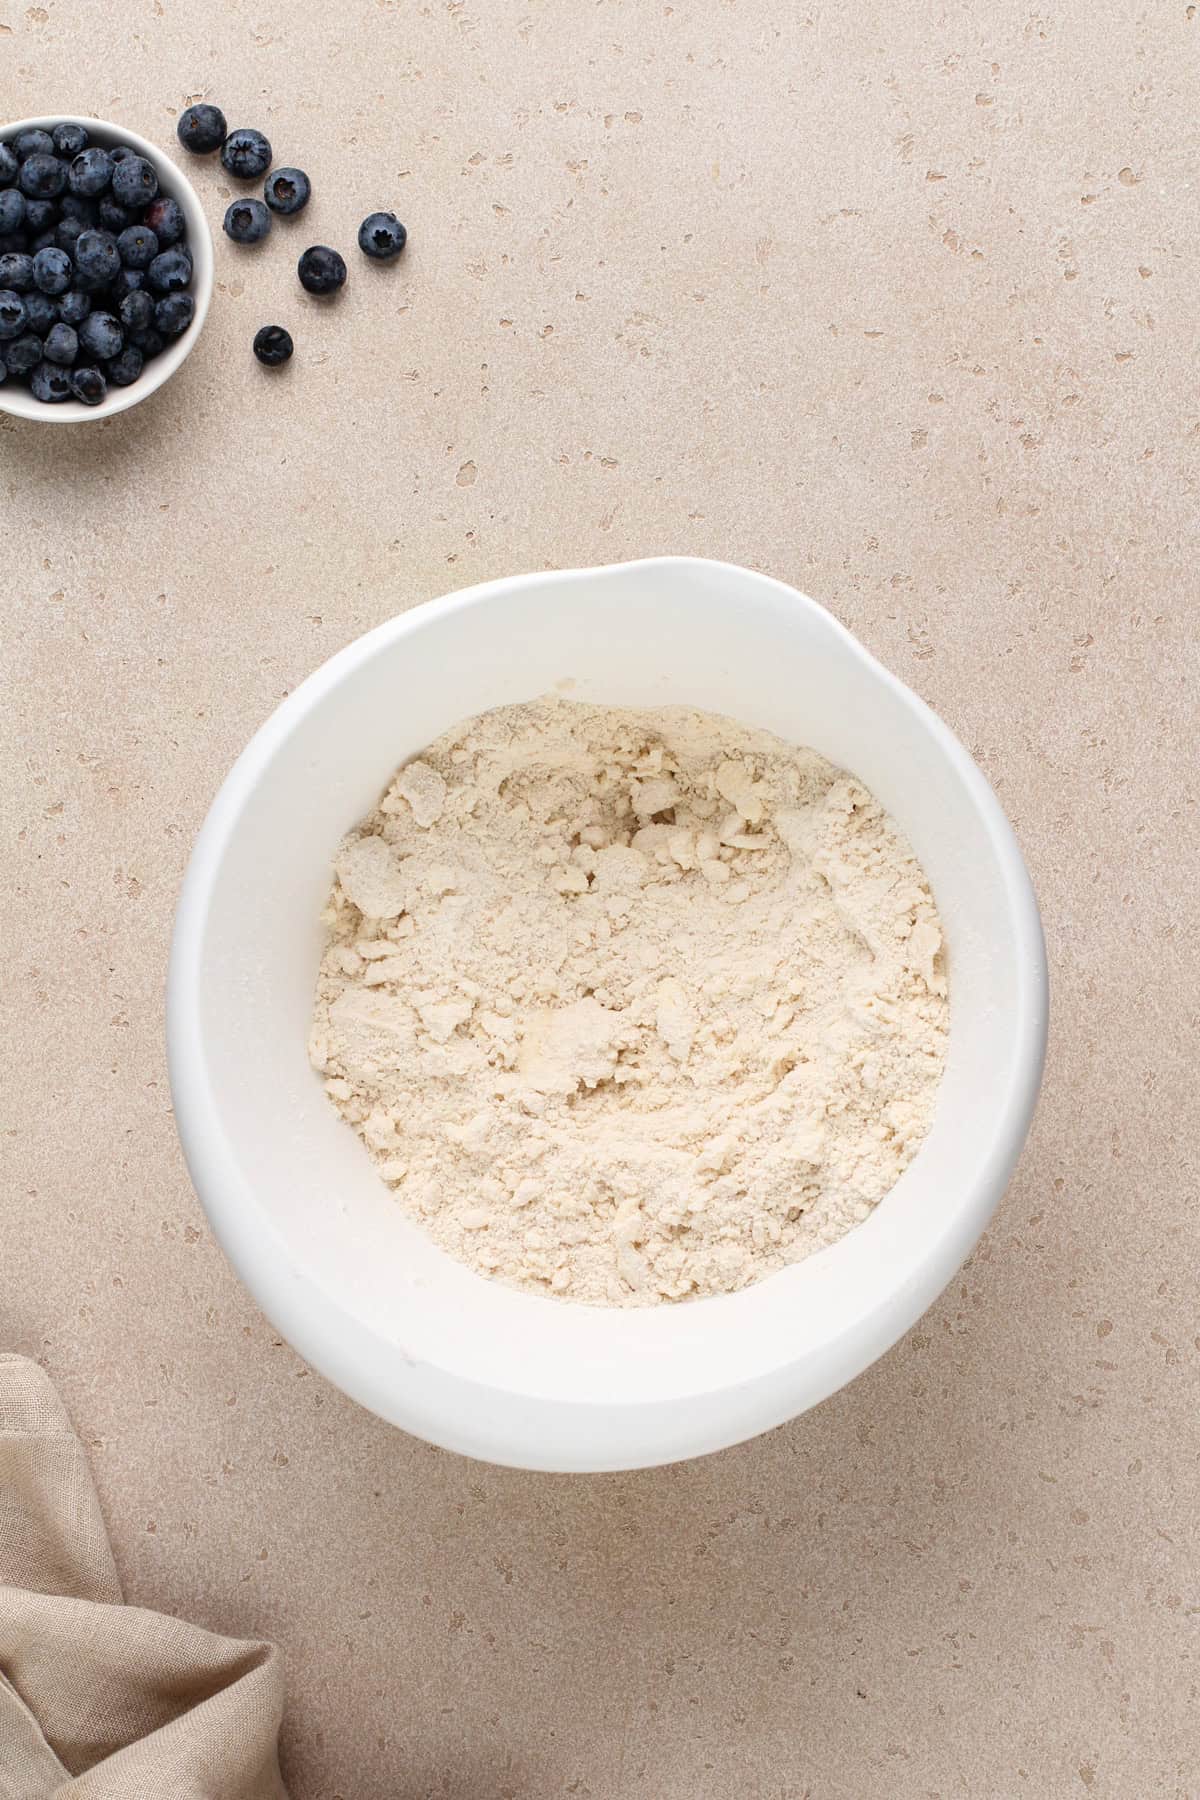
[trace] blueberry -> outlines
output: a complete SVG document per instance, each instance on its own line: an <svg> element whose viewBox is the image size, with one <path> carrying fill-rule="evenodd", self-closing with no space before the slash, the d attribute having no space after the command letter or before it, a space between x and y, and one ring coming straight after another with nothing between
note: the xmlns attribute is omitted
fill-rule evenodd
<svg viewBox="0 0 1200 1800"><path fill-rule="evenodd" d="M63 157L72 158L79 153L87 146L89 134L82 125L70 122L64 122L55 126L51 134L54 149Z"/></svg>
<svg viewBox="0 0 1200 1800"><path fill-rule="evenodd" d="M117 244L122 263L127 269L146 270L159 251L158 240L153 231L145 225L133 225L125 229L118 237Z"/></svg>
<svg viewBox="0 0 1200 1800"><path fill-rule="evenodd" d="M311 184L306 174L297 168L286 167L274 171L268 176L264 186L264 197L267 205L274 211L282 215L293 215L302 210L311 197Z"/></svg>
<svg viewBox="0 0 1200 1800"><path fill-rule="evenodd" d="M80 274L90 282L112 282L122 265L116 239L107 231L100 229L87 229L80 235L75 246L75 263Z"/></svg>
<svg viewBox="0 0 1200 1800"><path fill-rule="evenodd" d="M76 332L70 325L61 322L52 327L45 340L43 347L43 357L49 361L64 366L70 366L75 361L78 351L78 340Z"/></svg>
<svg viewBox="0 0 1200 1800"><path fill-rule="evenodd" d="M122 268L110 286L111 293L118 302L128 294L145 288L146 271Z"/></svg>
<svg viewBox="0 0 1200 1800"><path fill-rule="evenodd" d="M298 274L301 285L311 294L326 295L336 292L345 283L347 271L344 260L339 253L326 246L317 245L309 248L303 253L298 262Z"/></svg>
<svg viewBox="0 0 1200 1800"><path fill-rule="evenodd" d="M271 228L271 214L264 202L254 199L232 201L225 214L223 224L224 231L235 243L246 245L257 244L265 238Z"/></svg>
<svg viewBox="0 0 1200 1800"><path fill-rule="evenodd" d="M30 199L53 199L63 192L67 181L67 168L56 156L50 155L32 155L22 163L18 177L20 191Z"/></svg>
<svg viewBox="0 0 1200 1800"><path fill-rule="evenodd" d="M91 299L87 294L76 290L70 290L58 301L58 313L60 321L69 326L78 326L91 310Z"/></svg>
<svg viewBox="0 0 1200 1800"><path fill-rule="evenodd" d="M26 329L27 317L25 303L20 294L10 289L2 289L0 293L0 340L15 339Z"/></svg>
<svg viewBox="0 0 1200 1800"><path fill-rule="evenodd" d="M14 151L9 144L0 143L0 187L16 180L19 163Z"/></svg>
<svg viewBox="0 0 1200 1800"><path fill-rule="evenodd" d="M178 242L185 235L186 223L182 210L175 199L168 196L159 196L147 207L143 216L144 222L155 234L161 248L166 248Z"/></svg>
<svg viewBox="0 0 1200 1800"><path fill-rule="evenodd" d="M119 321L127 333L146 331L152 324L154 319L154 302L145 290L135 290L124 295L120 301L118 309Z"/></svg>
<svg viewBox="0 0 1200 1800"><path fill-rule="evenodd" d="M25 253L10 253L0 256L0 289L8 289L24 295L34 287L33 265L32 258Z"/></svg>
<svg viewBox="0 0 1200 1800"><path fill-rule="evenodd" d="M246 180L255 179L265 174L272 160L272 150L269 140L260 132L251 128L238 128L228 134L221 148L221 163L234 178Z"/></svg>
<svg viewBox="0 0 1200 1800"><path fill-rule="evenodd" d="M80 197L96 197L110 187L113 170L112 157L108 151L99 146L91 146L78 154L72 162L68 174L68 181L71 192Z"/></svg>
<svg viewBox="0 0 1200 1800"><path fill-rule="evenodd" d="M95 200L67 192L58 203L59 219L76 218L86 225L95 225L98 220L98 208Z"/></svg>
<svg viewBox="0 0 1200 1800"><path fill-rule="evenodd" d="M286 362L293 354L294 346L292 337L286 329L277 325L268 325L259 329L253 340L254 356L267 367L276 367Z"/></svg>
<svg viewBox="0 0 1200 1800"><path fill-rule="evenodd" d="M165 347L165 338L153 327L128 333L126 341L142 352L144 360L148 361L159 354Z"/></svg>
<svg viewBox="0 0 1200 1800"><path fill-rule="evenodd" d="M407 238L407 230L393 212L374 212L362 221L358 233L358 243L361 250L370 258L387 260L395 257L404 249Z"/></svg>
<svg viewBox="0 0 1200 1800"><path fill-rule="evenodd" d="M41 340L34 334L28 333L4 345L4 359L10 373L17 376L28 374L42 361L43 349Z"/></svg>
<svg viewBox="0 0 1200 1800"><path fill-rule="evenodd" d="M54 228L48 228L29 240L29 252L34 255L43 249L56 247L56 233Z"/></svg>
<svg viewBox="0 0 1200 1800"><path fill-rule="evenodd" d="M106 371L108 380L113 386L130 386L141 374L144 360L141 351L130 345L126 345L119 354L108 362Z"/></svg>
<svg viewBox="0 0 1200 1800"><path fill-rule="evenodd" d="M26 223L26 198L15 186L0 191L0 231L6 234L19 232Z"/></svg>
<svg viewBox="0 0 1200 1800"><path fill-rule="evenodd" d="M190 254L184 246L176 246L163 251L154 258L147 271L147 285L157 293L172 293L180 291L189 285L192 277L192 260Z"/></svg>
<svg viewBox="0 0 1200 1800"><path fill-rule="evenodd" d="M78 238L87 227L81 220L74 218L59 219L54 229L54 242L57 247L71 253Z"/></svg>
<svg viewBox="0 0 1200 1800"><path fill-rule="evenodd" d="M195 311L195 302L191 294L178 292L170 294L159 300L155 308L155 326L165 339L178 336L190 325Z"/></svg>
<svg viewBox="0 0 1200 1800"><path fill-rule="evenodd" d="M119 162L114 170L112 178L112 192L118 203L131 209L143 207L156 197L158 190L158 179L156 171L149 161L136 155Z"/></svg>
<svg viewBox="0 0 1200 1800"><path fill-rule="evenodd" d="M25 297L26 321L28 329L42 338L59 319L59 302L36 289Z"/></svg>
<svg viewBox="0 0 1200 1800"><path fill-rule="evenodd" d="M97 214L100 227L116 235L136 221L135 211L118 203L110 193L105 193L99 200Z"/></svg>
<svg viewBox="0 0 1200 1800"><path fill-rule="evenodd" d="M99 369L92 366L74 369L70 377L71 391L78 400L87 405L98 405L106 397L107 385Z"/></svg>
<svg viewBox="0 0 1200 1800"><path fill-rule="evenodd" d="M27 231L33 235L53 228L57 223L60 215L57 202L49 200L28 200L26 204L25 226Z"/></svg>
<svg viewBox="0 0 1200 1800"><path fill-rule="evenodd" d="M130 145L119 144L110 148L109 155L114 165L134 157L138 154Z"/></svg>
<svg viewBox="0 0 1200 1800"><path fill-rule="evenodd" d="M71 284L72 262L68 253L54 244L38 251L32 261L33 278L36 286L44 294L56 296L65 292Z"/></svg>
<svg viewBox="0 0 1200 1800"><path fill-rule="evenodd" d="M23 164L30 157L36 155L52 155L54 148L53 140L49 133L39 128L33 128L18 135L11 145L18 162Z"/></svg>
<svg viewBox="0 0 1200 1800"><path fill-rule="evenodd" d="M44 403L56 403L64 401L70 397L71 391L70 379L65 369L43 360L33 370L30 381L31 390L35 398Z"/></svg>
<svg viewBox="0 0 1200 1800"><path fill-rule="evenodd" d="M79 343L91 356L104 360L118 356L122 349L124 340L121 328L116 318L104 311L93 311L82 322L78 330Z"/></svg>
<svg viewBox="0 0 1200 1800"><path fill-rule="evenodd" d="M180 117L176 129L179 140L184 147L195 155L208 154L220 148L226 136L227 128L225 116L219 108L211 104L202 103L186 108Z"/></svg>

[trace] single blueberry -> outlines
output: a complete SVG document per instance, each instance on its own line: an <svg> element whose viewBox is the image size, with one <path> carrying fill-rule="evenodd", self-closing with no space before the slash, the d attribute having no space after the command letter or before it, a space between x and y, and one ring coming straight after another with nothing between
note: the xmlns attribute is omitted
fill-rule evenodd
<svg viewBox="0 0 1200 1800"><path fill-rule="evenodd" d="M54 150L53 140L49 133L40 128L33 128L18 135L11 146L19 163L23 163L33 155L51 155Z"/></svg>
<svg viewBox="0 0 1200 1800"><path fill-rule="evenodd" d="M125 229L116 240L122 263L127 269L146 270L159 251L158 240L153 231L145 225L133 225Z"/></svg>
<svg viewBox="0 0 1200 1800"><path fill-rule="evenodd" d="M37 199L53 199L62 193L67 183L67 166L52 154L30 156L22 164L17 178L21 192L28 198Z"/></svg>
<svg viewBox="0 0 1200 1800"><path fill-rule="evenodd" d="M57 223L60 215L58 202L51 200L28 200L26 204L25 229L31 234L37 234L53 228Z"/></svg>
<svg viewBox="0 0 1200 1800"><path fill-rule="evenodd" d="M336 292L345 283L347 271L345 261L339 253L326 246L316 245L307 249L300 258L298 264L298 275L301 285L309 292L316 295L326 295Z"/></svg>
<svg viewBox="0 0 1200 1800"><path fill-rule="evenodd" d="M70 397L71 389L69 376L64 369L44 360L33 370L30 381L30 388L35 398L44 403L56 403L64 401Z"/></svg>
<svg viewBox="0 0 1200 1800"><path fill-rule="evenodd" d="M32 333L28 333L4 345L4 358L10 373L16 376L29 374L42 361L43 349L41 339Z"/></svg>
<svg viewBox="0 0 1200 1800"><path fill-rule="evenodd" d="M68 174L68 183L73 194L83 197L96 197L110 187L113 170L112 157L108 151L99 146L91 146L79 153L72 162Z"/></svg>
<svg viewBox="0 0 1200 1800"><path fill-rule="evenodd" d="M58 302L59 319L64 323L71 326L77 326L90 314L92 302L88 295L78 290L69 290Z"/></svg>
<svg viewBox="0 0 1200 1800"><path fill-rule="evenodd" d="M109 313L102 311L93 311L82 322L78 330L79 344L92 356L102 361L119 355L123 346L123 333L117 320Z"/></svg>
<svg viewBox="0 0 1200 1800"><path fill-rule="evenodd" d="M79 401L88 405L98 405L106 397L107 385L99 369L91 366L74 369L70 377L71 391Z"/></svg>
<svg viewBox="0 0 1200 1800"><path fill-rule="evenodd" d="M185 246L180 245L167 249L154 258L147 271L147 285L158 293L171 293L180 291L189 285L192 277L192 259Z"/></svg>
<svg viewBox="0 0 1200 1800"><path fill-rule="evenodd" d="M287 329L277 325L268 325L259 329L253 340L253 353L259 361L270 368L280 366L292 356L294 348L293 340Z"/></svg>
<svg viewBox="0 0 1200 1800"><path fill-rule="evenodd" d="M158 330L151 327L144 330L130 332L127 337L127 341L142 352L144 358L147 362L159 354L165 347L165 340Z"/></svg>
<svg viewBox="0 0 1200 1800"><path fill-rule="evenodd" d="M42 338L59 319L59 308L60 302L48 295L36 290L25 296L25 301L28 329Z"/></svg>
<svg viewBox="0 0 1200 1800"><path fill-rule="evenodd" d="M110 148L109 154L114 165L139 155L130 145L119 144Z"/></svg>
<svg viewBox="0 0 1200 1800"><path fill-rule="evenodd" d="M282 215L292 215L301 211L311 198L311 184L306 174L298 168L286 167L274 171L268 176L264 185L264 197L267 205L274 211Z"/></svg>
<svg viewBox="0 0 1200 1800"><path fill-rule="evenodd" d="M136 222L136 214L134 210L120 205L110 193L105 193L99 200L97 214L100 227L116 235L131 224Z"/></svg>
<svg viewBox="0 0 1200 1800"><path fill-rule="evenodd" d="M145 210L143 217L145 225L155 233L160 247L165 249L180 241L186 233L186 221L178 202L169 196L159 196Z"/></svg>
<svg viewBox="0 0 1200 1800"><path fill-rule="evenodd" d="M60 365L69 366L75 362L78 351L78 340L76 330L69 325L61 322L55 325L47 335L43 347L43 358Z"/></svg>
<svg viewBox="0 0 1200 1800"><path fill-rule="evenodd" d="M227 124L223 112L214 105L205 102L186 108L179 118L176 129L179 140L184 147L194 154L208 154L220 148L227 134Z"/></svg>
<svg viewBox="0 0 1200 1800"><path fill-rule="evenodd" d="M141 351L131 345L126 345L118 355L108 361L106 370L108 381L115 386L126 386L132 384L141 374L144 360Z"/></svg>
<svg viewBox="0 0 1200 1800"><path fill-rule="evenodd" d="M226 211L223 223L224 232L236 243L243 245L257 244L265 238L271 228L271 214L264 202L254 199L232 201Z"/></svg>
<svg viewBox="0 0 1200 1800"><path fill-rule="evenodd" d="M359 248L371 258L385 260L394 258L404 249L407 238L407 230L393 212L374 212L362 221L358 233Z"/></svg>
<svg viewBox="0 0 1200 1800"><path fill-rule="evenodd" d="M57 247L71 254L78 238L88 227L77 218L65 218L59 220L54 229L54 241Z"/></svg>
<svg viewBox="0 0 1200 1800"><path fill-rule="evenodd" d="M21 295L10 289L2 289L0 293L0 340L16 339L26 329L27 316L25 303Z"/></svg>
<svg viewBox="0 0 1200 1800"><path fill-rule="evenodd" d="M15 186L0 190L0 232L7 234L20 231L26 222L26 198Z"/></svg>
<svg viewBox="0 0 1200 1800"><path fill-rule="evenodd" d="M76 242L74 254L76 266L79 272L89 283L95 281L112 282L122 264L116 240L111 233L102 229L88 229L83 232Z"/></svg>
<svg viewBox="0 0 1200 1800"><path fill-rule="evenodd" d="M19 162L13 149L8 143L0 143L0 186L13 182L16 178Z"/></svg>
<svg viewBox="0 0 1200 1800"><path fill-rule="evenodd" d="M98 207L95 200L69 192L62 197L58 204L60 218L76 218L87 225L95 225L98 221Z"/></svg>
<svg viewBox="0 0 1200 1800"><path fill-rule="evenodd" d="M129 293L142 290L145 286L146 276L145 271L122 268L109 286L113 296L118 302Z"/></svg>
<svg viewBox="0 0 1200 1800"><path fill-rule="evenodd" d="M144 331L152 325L154 318L154 303L150 295L143 290L135 290L126 294L121 298L118 309L118 317L127 334Z"/></svg>
<svg viewBox="0 0 1200 1800"><path fill-rule="evenodd" d="M236 178L246 180L255 179L265 174L272 160L272 150L269 140L259 131L252 128L238 128L227 135L221 149L221 161L226 170Z"/></svg>
<svg viewBox="0 0 1200 1800"><path fill-rule="evenodd" d="M71 284L72 272L72 261L67 252L55 245L38 250L33 259L33 276L36 287L45 294L56 296L65 292Z"/></svg>
<svg viewBox="0 0 1200 1800"><path fill-rule="evenodd" d="M33 260L27 253L10 253L0 256L0 289L7 289L23 294L27 293L34 287Z"/></svg>
<svg viewBox="0 0 1200 1800"><path fill-rule="evenodd" d="M195 310L195 303L192 294L177 292L170 294L159 300L155 308L155 326L165 339L181 335L191 323Z"/></svg>
<svg viewBox="0 0 1200 1800"><path fill-rule="evenodd" d="M88 144L88 132L81 124L65 122L55 126L51 134L55 150L63 157L72 158L81 152Z"/></svg>
<svg viewBox="0 0 1200 1800"><path fill-rule="evenodd" d="M141 208L154 199L158 191L158 179L156 171L149 161L136 155L118 162L112 177L112 192L118 203L131 209Z"/></svg>

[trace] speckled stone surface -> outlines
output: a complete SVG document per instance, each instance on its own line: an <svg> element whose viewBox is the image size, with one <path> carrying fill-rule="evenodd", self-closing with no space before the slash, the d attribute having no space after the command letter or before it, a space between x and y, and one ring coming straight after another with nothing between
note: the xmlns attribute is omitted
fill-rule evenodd
<svg viewBox="0 0 1200 1800"><path fill-rule="evenodd" d="M283 1645L291 1694L283 1757L298 1800L589 1796L611 1800L949 1800L953 1796L1194 1797L1200 1783L1197 1639L1197 839L1195 541L1200 420L1196 222L1199 21L1188 3L783 5L780 0L431 0L431 4L132 0L120 12L80 0L0 0L0 110L9 117L75 106L124 122L167 148L183 100L206 93L313 176L312 207L257 252L218 242L218 290L208 328L181 375L143 409L66 432L0 418L4 1017L1 1342L44 1361L88 1444L129 1598ZM702 1462L624 1478L552 1479L478 1467L400 1436L311 1376L242 1294L207 1230L177 1152L164 1071L161 994L172 907L190 842L225 768L280 697L332 650L400 608L487 575L667 551L699 552L758 565L820 597L963 735L996 785L1023 841L1045 910L1055 994L1048 1084L1028 1152L982 1248L923 1323L850 1390L770 1437ZM313 240L345 248L351 282L333 307L300 294L294 257ZM366 267L352 229L375 206L395 207L412 232L400 265ZM298 352L281 377L254 365L249 340L265 321L288 324ZM206 164L195 175L215 227L228 185Z"/></svg>

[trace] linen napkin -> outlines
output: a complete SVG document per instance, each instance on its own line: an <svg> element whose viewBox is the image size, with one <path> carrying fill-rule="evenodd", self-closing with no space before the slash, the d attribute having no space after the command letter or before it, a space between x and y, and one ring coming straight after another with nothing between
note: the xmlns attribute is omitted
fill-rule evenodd
<svg viewBox="0 0 1200 1800"><path fill-rule="evenodd" d="M284 1697L279 1654L271 1644L224 1638L170 1617L125 1604L86 1459L45 1371L26 1358L0 1354L0 1800L287 1800L275 1750Z"/></svg>

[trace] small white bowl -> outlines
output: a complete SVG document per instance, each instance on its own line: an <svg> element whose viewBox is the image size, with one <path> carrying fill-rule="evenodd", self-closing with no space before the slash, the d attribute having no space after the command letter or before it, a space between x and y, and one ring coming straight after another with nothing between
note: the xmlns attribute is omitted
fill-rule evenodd
<svg viewBox="0 0 1200 1800"><path fill-rule="evenodd" d="M55 425L107 418L141 402L163 385L181 365L199 337L210 304L214 275L213 239L198 198L189 181L162 149L131 131L108 122L77 115L58 113L23 119L0 127L0 142L9 142L23 131L39 128L49 130L59 123L79 124L89 132L90 141L105 147L123 142L152 164L159 176L160 192L178 201L187 222L187 242L193 258L192 292L196 311L188 329L151 360L137 380L125 388L112 387L98 406L88 406L74 399L54 404L38 402L28 389L9 380L0 387L0 412Z"/></svg>
<svg viewBox="0 0 1200 1800"><path fill-rule="evenodd" d="M192 853L176 921L168 988L168 1051L177 1122L190 1170L217 1237L262 1308L303 1356L354 1398L402 1427L455 1451L522 1467L573 1471L631 1468L709 1452L786 1421L856 1376L915 1322L959 1268L1002 1195L1029 1126L1041 1075L1047 1018L1047 972L1037 905L1015 839L985 778L950 731L823 609L784 584L727 564L682 558L494 581L407 612L349 645L289 696L253 739L222 786ZM397 764L470 715L542 694L567 680L577 699L641 707L687 702L811 746L864 779L906 833L929 875L947 933L951 988L950 1054L932 1132L913 1163L867 1221L833 1246L736 1294L644 1309L597 1309L512 1290L452 1260L400 1211L357 1138L331 1110L305 1051L332 859L339 838L371 808Z"/></svg>

